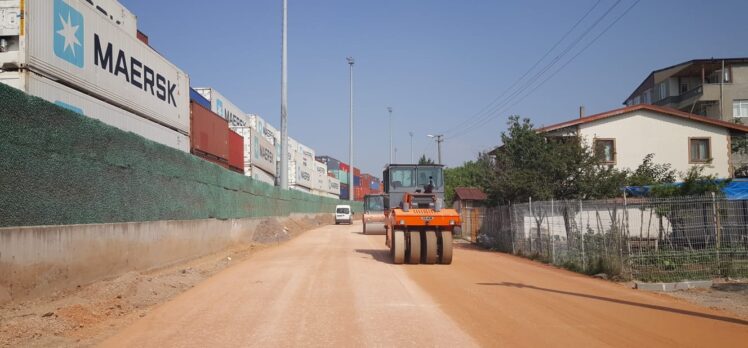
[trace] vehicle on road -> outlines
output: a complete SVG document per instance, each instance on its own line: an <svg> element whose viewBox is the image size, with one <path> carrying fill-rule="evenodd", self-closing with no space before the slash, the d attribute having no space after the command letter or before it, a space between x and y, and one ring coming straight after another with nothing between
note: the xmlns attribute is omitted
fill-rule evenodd
<svg viewBox="0 0 748 348"><path fill-rule="evenodd" d="M426 264L450 264L452 260L452 247L453 233L461 232L461 221L459 213L454 209L444 209L444 190L443 165L389 164L383 173L385 188L386 244L390 249L393 263Z"/></svg>
<svg viewBox="0 0 748 348"><path fill-rule="evenodd" d="M364 195L364 211L362 216L363 234L380 234L385 232L385 214L384 210L386 196L382 194L378 194L374 195Z"/></svg>
<svg viewBox="0 0 748 348"><path fill-rule="evenodd" d="M344 222L349 224L353 224L353 216L354 214L350 206L351 205L336 205L335 222L336 225Z"/></svg>

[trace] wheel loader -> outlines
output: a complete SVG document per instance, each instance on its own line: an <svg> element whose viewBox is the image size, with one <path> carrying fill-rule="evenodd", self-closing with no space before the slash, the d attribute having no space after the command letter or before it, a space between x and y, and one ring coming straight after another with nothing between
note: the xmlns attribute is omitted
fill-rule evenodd
<svg viewBox="0 0 748 348"><path fill-rule="evenodd" d="M384 234L385 230L385 216L384 209L386 196L382 194L378 194L374 195L364 195L364 211L362 216L363 234Z"/></svg>
<svg viewBox="0 0 748 348"><path fill-rule="evenodd" d="M444 208L444 190L443 165L389 164L383 172L385 195L385 216L386 244L390 249L393 264L413 264L448 264L452 263L453 247L453 233L459 233L461 226L460 214L455 210Z"/></svg>

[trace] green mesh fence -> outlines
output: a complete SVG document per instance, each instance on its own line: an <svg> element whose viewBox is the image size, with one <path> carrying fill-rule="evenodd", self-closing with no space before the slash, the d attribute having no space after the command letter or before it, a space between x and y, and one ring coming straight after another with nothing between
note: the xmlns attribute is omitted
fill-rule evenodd
<svg viewBox="0 0 748 348"><path fill-rule="evenodd" d="M282 190L230 171L193 156L79 115L4 85L0 83L0 226L52 225L215 218L221 219L272 216L286 216L292 213L331 213L341 201L291 190ZM358 211L362 210L361 203L345 202Z"/></svg>

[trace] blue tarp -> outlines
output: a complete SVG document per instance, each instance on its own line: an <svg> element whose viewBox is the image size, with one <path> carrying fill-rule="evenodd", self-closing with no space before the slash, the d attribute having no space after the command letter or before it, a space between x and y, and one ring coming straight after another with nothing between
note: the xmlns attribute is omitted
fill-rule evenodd
<svg viewBox="0 0 748 348"><path fill-rule="evenodd" d="M722 190L728 200L748 200L748 179L735 179L727 185ZM648 196L651 190L652 186L627 186L625 189L627 196L638 197ZM682 185L682 183L673 183L677 186Z"/></svg>

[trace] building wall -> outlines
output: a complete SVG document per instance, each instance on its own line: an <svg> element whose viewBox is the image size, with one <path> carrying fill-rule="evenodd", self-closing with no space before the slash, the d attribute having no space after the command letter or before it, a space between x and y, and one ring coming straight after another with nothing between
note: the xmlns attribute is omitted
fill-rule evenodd
<svg viewBox="0 0 748 348"><path fill-rule="evenodd" d="M653 153L655 163L670 163L674 169L680 172L685 172L694 165L689 163L689 137L709 137L711 141L711 155L713 159L711 166L704 171L708 174L716 174L720 177L729 177L729 131L723 128L643 110L633 112L598 121L580 125L580 135L584 137L588 144L592 145L594 138L615 138L616 160L615 166L620 169L635 169L640 165L647 154Z"/></svg>
<svg viewBox="0 0 748 348"><path fill-rule="evenodd" d="M724 93L724 113L725 117L724 119L729 121L733 119L733 101L737 99L748 99L748 66L745 65L741 66L732 66L732 82L729 84L725 84ZM744 123L748 123L748 118L740 118Z"/></svg>

